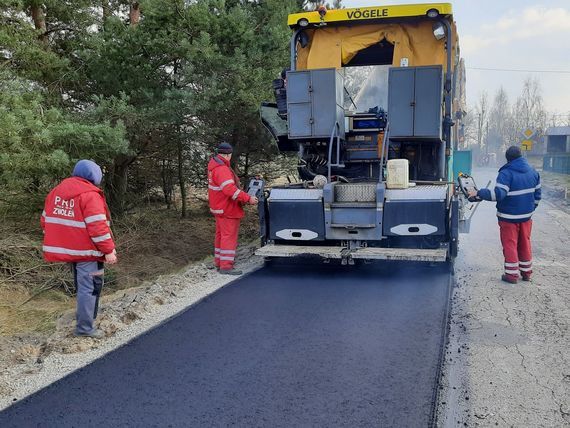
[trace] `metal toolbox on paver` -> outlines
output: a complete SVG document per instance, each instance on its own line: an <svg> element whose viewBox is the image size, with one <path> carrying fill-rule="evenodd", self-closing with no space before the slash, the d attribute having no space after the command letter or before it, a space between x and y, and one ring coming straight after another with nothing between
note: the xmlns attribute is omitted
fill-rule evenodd
<svg viewBox="0 0 570 428"><path fill-rule="evenodd" d="M391 68L389 72L389 100L388 109L390 120L390 138L417 138L441 140L442 134L443 99L442 94L443 70L442 66L426 66L422 67L413 67Z"/></svg>
<svg viewBox="0 0 570 428"><path fill-rule="evenodd" d="M288 128L289 138L326 138L330 137L336 123L339 127L339 135L344 139L344 89L343 78L335 68L327 69L296 71L287 72L287 96Z"/></svg>

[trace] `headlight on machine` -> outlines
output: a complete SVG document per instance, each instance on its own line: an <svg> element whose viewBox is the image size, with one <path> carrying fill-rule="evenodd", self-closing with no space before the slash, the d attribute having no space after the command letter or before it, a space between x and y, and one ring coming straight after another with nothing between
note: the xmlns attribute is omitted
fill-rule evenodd
<svg viewBox="0 0 570 428"><path fill-rule="evenodd" d="M433 24L433 33L436 40L440 40L446 37L446 34L444 26L439 22Z"/></svg>

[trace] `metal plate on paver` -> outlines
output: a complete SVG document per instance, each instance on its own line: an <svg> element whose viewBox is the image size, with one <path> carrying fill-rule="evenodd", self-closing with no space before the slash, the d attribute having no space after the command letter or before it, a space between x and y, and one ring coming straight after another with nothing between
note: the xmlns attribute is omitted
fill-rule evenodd
<svg viewBox="0 0 570 428"><path fill-rule="evenodd" d="M342 253L345 249L341 247L325 246L308 246L286 245L278 245L270 244L256 250L255 254L259 256L270 257L293 257L307 255L313 255L326 258L339 259L342 257Z"/></svg>
<svg viewBox="0 0 570 428"><path fill-rule="evenodd" d="M447 255L447 249L413 249L391 248L373 248L369 247L355 250L351 253L352 259L397 260L424 261L437 262L442 262L446 261Z"/></svg>
<svg viewBox="0 0 570 428"><path fill-rule="evenodd" d="M404 200L445 200L447 196L448 185L420 185L422 186L417 186L406 189L386 189L385 195L387 201Z"/></svg>
<svg viewBox="0 0 570 428"><path fill-rule="evenodd" d="M318 200L322 199L323 193L322 189L295 189L279 188L275 188L271 190L269 200Z"/></svg>
<svg viewBox="0 0 570 428"><path fill-rule="evenodd" d="M334 187L335 202L376 202L376 195L377 183L367 183L365 184L336 184Z"/></svg>

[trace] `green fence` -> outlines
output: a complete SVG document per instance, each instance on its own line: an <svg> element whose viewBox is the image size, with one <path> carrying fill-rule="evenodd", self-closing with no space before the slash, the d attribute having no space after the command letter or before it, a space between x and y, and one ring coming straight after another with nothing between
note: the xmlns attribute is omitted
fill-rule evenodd
<svg viewBox="0 0 570 428"><path fill-rule="evenodd" d="M570 153L563 153L559 154L545 154L543 160L543 170L558 173L566 174L570 174Z"/></svg>

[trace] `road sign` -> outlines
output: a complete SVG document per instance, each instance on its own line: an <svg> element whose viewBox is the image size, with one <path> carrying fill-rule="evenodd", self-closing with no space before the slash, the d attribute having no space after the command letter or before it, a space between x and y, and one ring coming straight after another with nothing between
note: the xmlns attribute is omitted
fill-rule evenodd
<svg viewBox="0 0 570 428"><path fill-rule="evenodd" d="M524 151L531 151L532 149L533 140L527 139L526 139L521 142L521 149Z"/></svg>
<svg viewBox="0 0 570 428"><path fill-rule="evenodd" d="M521 150L524 151L531 151L533 146L534 138L536 131L530 128L527 128L522 132L523 138L521 142Z"/></svg>

